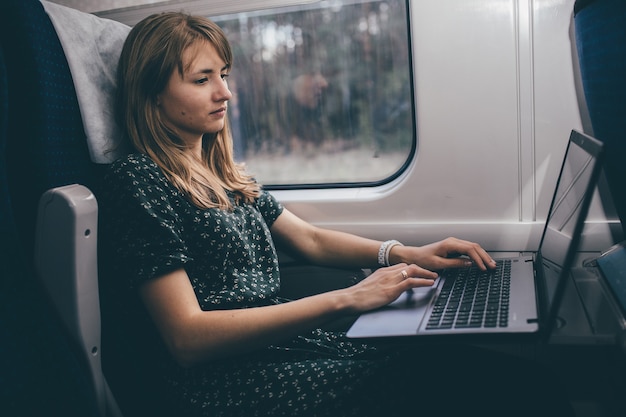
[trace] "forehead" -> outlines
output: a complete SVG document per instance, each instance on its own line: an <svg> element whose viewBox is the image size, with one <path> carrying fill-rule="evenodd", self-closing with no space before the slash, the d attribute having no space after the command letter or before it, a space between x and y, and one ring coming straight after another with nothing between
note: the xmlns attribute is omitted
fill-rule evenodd
<svg viewBox="0 0 626 417"><path fill-rule="evenodd" d="M221 70L226 64L223 59L219 55L217 50L213 44L206 40L197 40L186 48L181 57L183 72L193 72L198 70L213 69Z"/></svg>

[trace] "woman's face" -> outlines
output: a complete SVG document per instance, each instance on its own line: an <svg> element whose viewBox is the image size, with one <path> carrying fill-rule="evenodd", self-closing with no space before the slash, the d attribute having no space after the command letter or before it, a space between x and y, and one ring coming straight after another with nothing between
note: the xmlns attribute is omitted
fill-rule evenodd
<svg viewBox="0 0 626 417"><path fill-rule="evenodd" d="M165 123L171 128L192 148L201 147L202 136L206 133L215 133L223 129L227 110L227 102L232 96L226 81L230 68L219 56L212 44L203 41L188 48L183 54L183 61L184 73L182 77L176 69L172 74L165 88L158 96L157 102Z"/></svg>

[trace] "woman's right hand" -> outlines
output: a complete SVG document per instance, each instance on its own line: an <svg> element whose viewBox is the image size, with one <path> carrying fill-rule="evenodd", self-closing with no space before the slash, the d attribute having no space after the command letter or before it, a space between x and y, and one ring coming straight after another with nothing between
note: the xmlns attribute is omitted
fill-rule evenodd
<svg viewBox="0 0 626 417"><path fill-rule="evenodd" d="M381 307L390 303L399 297L403 292L413 288L432 286L438 276L436 273L420 267L414 264L399 263L395 265L378 269L366 278L358 283L341 291L346 291L350 296L351 302L351 306L350 310L354 313L359 313Z"/></svg>

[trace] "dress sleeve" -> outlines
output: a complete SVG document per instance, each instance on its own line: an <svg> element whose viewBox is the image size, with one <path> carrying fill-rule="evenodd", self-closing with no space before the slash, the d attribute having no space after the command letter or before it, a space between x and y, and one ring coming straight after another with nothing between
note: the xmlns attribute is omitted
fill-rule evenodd
<svg viewBox="0 0 626 417"><path fill-rule="evenodd" d="M175 208L179 203L173 196L171 188L156 165L145 159L138 158L126 160L113 166L106 179L106 192L104 192L103 217L106 222L103 226L110 249L111 259L118 273L129 278L131 288L136 287L141 283L180 268L192 260L182 234L184 227Z"/></svg>
<svg viewBox="0 0 626 417"><path fill-rule="evenodd" d="M256 204L257 208L263 217L268 227L271 227L274 222L279 216L283 212L283 207L281 203L272 195L268 191L263 190L259 198L257 199Z"/></svg>

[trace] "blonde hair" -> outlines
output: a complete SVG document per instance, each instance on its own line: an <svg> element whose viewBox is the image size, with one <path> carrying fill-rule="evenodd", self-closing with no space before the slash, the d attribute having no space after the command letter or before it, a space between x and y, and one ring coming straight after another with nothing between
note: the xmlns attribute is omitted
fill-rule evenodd
<svg viewBox="0 0 626 417"><path fill-rule="evenodd" d="M228 120L222 130L214 134L206 134L202 142L202 158L198 159L185 150L184 142L164 122L157 104L157 98L166 86L173 72L184 73L183 52L199 42L208 42L214 46L220 57L228 66L232 66L233 57L230 45L219 25L206 18L174 12L167 12L149 16L134 26L126 40L120 57L117 80L116 115L128 138L135 149L148 155L160 167L171 182L199 208L214 208L231 209L233 205L227 193L231 192L235 202L253 202L260 192L260 187L233 158L233 145Z"/></svg>

